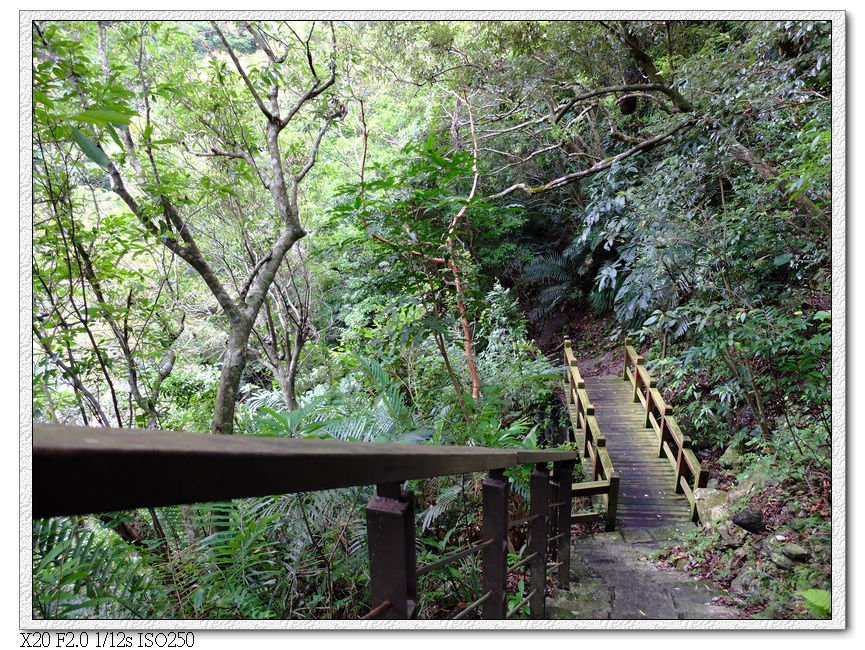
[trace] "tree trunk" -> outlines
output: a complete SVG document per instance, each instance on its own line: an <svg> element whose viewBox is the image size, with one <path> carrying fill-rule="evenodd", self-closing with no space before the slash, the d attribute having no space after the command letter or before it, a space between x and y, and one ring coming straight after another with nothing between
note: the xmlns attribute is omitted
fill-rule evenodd
<svg viewBox="0 0 865 650"><path fill-rule="evenodd" d="M296 397L296 381L299 368L300 355L305 342L299 330L296 334L291 356L287 370L285 395L287 396L286 402L289 410L293 410L299 407Z"/></svg>
<svg viewBox="0 0 865 650"><path fill-rule="evenodd" d="M294 376L290 376L288 371L280 366L276 370L276 377L287 409L290 411L297 409L299 405L296 399Z"/></svg>
<svg viewBox="0 0 865 650"><path fill-rule="evenodd" d="M247 321L242 321L238 323L232 323L222 368L214 412L213 433L224 434L234 434L234 417L241 376L247 360L247 346L251 331L251 323Z"/></svg>
<svg viewBox="0 0 865 650"><path fill-rule="evenodd" d="M465 355L467 364L471 379L472 389L472 398L477 402L480 397L480 378L478 373L474 351L472 333L464 298L464 294L459 272L458 268L452 258L449 265L452 272L455 284L458 308L463 334Z"/></svg>

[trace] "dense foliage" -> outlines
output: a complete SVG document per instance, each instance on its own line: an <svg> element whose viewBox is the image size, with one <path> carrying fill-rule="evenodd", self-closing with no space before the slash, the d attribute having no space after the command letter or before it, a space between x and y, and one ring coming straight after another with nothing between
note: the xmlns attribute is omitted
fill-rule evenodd
<svg viewBox="0 0 865 650"><path fill-rule="evenodd" d="M827 538L831 442L831 186L831 25L819 22L516 22L256 23L39 21L33 24L33 387L35 420L77 424L365 441L531 447L551 444L561 424L557 344L569 336L583 359L634 335L707 464L731 447L740 454L721 482L753 466L774 473L779 494L808 512L811 535ZM34 522L34 617L356 618L369 611L363 508L369 488ZM477 479L417 481L420 559L477 535ZM423 577L420 616L443 616L480 590L470 560ZM774 574L799 601L780 616L826 615L808 604L829 588L829 559L824 557L805 572ZM605 340L581 343L575 322L601 322ZM763 593L747 603L757 613L771 600ZM525 491L524 476L514 474L515 492Z"/></svg>

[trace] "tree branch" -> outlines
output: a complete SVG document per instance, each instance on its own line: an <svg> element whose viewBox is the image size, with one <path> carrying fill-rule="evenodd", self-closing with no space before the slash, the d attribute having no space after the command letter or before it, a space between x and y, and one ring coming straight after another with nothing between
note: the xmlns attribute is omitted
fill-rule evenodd
<svg viewBox="0 0 865 650"><path fill-rule="evenodd" d="M680 112L692 112L694 109L690 102L666 81L658 71L651 56L644 50L638 38L629 28L627 21L619 21L623 31L616 30L604 23L601 24L614 34L621 42L627 46L636 63L653 84L667 87L666 92Z"/></svg>
<svg viewBox="0 0 865 650"><path fill-rule="evenodd" d="M313 99L325 91L335 82L336 64L336 42L335 33L332 21L329 22L331 37L331 60L329 66L330 74L327 80L321 85L313 67L313 72L315 80L312 86L304 93L300 96L296 102L289 110L286 116L279 121L280 128L284 128L306 102ZM310 66L312 67L311 56L307 47L307 51Z"/></svg>
<svg viewBox="0 0 865 650"><path fill-rule="evenodd" d="M183 146L189 154L198 157L209 157L213 158L220 157L243 160L247 162L254 170L265 188L270 189L270 180L257 166L253 157L248 153L238 148L231 151L212 146L209 152L201 152L192 150L183 142Z"/></svg>
<svg viewBox="0 0 865 650"><path fill-rule="evenodd" d="M681 123L665 133L647 139L623 152L585 169L555 179L541 186L535 187L529 186L525 183L519 183L489 197L491 199L505 196L517 190L522 190L527 194L532 195L561 187L609 168L614 164L642 151L647 151L665 143L681 131L695 124L696 120L692 118Z"/></svg>
<svg viewBox="0 0 865 650"><path fill-rule="evenodd" d="M333 120L344 116L346 112L343 106L343 110L328 117L320 129L313 144L310 154L303 168L296 174L295 182L298 183L305 177L315 164L320 145L327 130Z"/></svg>
<svg viewBox="0 0 865 650"><path fill-rule="evenodd" d="M273 115L264 104L254 87L233 50L229 44L223 33L220 29L216 21L211 21L212 24L231 59L257 104L259 108L268 120L273 120Z"/></svg>

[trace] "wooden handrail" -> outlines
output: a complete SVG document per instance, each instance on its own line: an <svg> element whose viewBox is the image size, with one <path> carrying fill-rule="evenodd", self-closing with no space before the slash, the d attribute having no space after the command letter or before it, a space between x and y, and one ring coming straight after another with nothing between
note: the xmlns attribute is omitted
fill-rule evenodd
<svg viewBox="0 0 865 650"><path fill-rule="evenodd" d="M667 458L671 464L675 473L674 488L677 493L684 493L690 504L692 521L699 521L694 492L698 488L705 487L708 481L708 473L701 465L695 454L690 448L691 440L683 434L674 416L672 406L667 404L644 365L644 358L638 354L630 338L625 338L623 354L624 358L623 379L632 382L634 401L640 401L646 409L645 427L652 427L658 437L658 456Z"/></svg>
<svg viewBox="0 0 865 650"><path fill-rule="evenodd" d="M572 433L582 456L590 461L590 476L588 482L573 484L572 489L578 495L596 494L601 496L606 505L604 517L607 530L615 530L619 483L619 476L606 449L606 441L595 416L595 408L591 403L578 367L571 341L566 339L564 343L565 387L566 406L575 408L576 416L572 420Z"/></svg>
<svg viewBox="0 0 865 650"><path fill-rule="evenodd" d="M481 551L485 594L460 613L461 617L483 604L483 618L504 618L505 600L509 483L502 470L519 465L535 465L531 503L532 543L536 554L532 556L532 617L543 617L546 574L544 559L550 536L547 530L549 521L570 521L571 501L570 483L577 452L565 450L533 450L427 445L358 443L327 440L214 435L134 429L91 428L33 423L33 518L102 512L331 489L361 485L376 485L376 492L367 504L367 530L373 609L363 618L410 618L415 614L418 575ZM401 488L406 480L487 471L483 500L484 542L419 568L416 564L413 495ZM559 526L560 581L570 576L569 553L570 526ZM548 464L552 462L557 483L564 484L550 509Z"/></svg>
<svg viewBox="0 0 865 650"><path fill-rule="evenodd" d="M565 450L549 451L494 449L478 447L359 443L326 440L214 435L150 430L76 427L33 423L33 514L35 518L111 511L153 506L162 506L385 483L506 468L521 464L574 459L577 454Z"/></svg>

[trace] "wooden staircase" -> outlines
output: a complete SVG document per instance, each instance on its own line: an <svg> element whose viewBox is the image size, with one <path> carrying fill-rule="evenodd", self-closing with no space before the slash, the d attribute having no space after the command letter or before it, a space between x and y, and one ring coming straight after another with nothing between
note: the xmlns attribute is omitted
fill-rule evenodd
<svg viewBox="0 0 865 650"><path fill-rule="evenodd" d="M606 447L620 476L617 523L626 528L647 528L691 521L690 503L684 494L677 494L674 488L676 476L669 462L658 454L658 440L652 428L645 427L646 414L640 403L632 401L633 390L630 383L617 376L584 377L586 390L591 397L598 423L606 438Z"/></svg>

